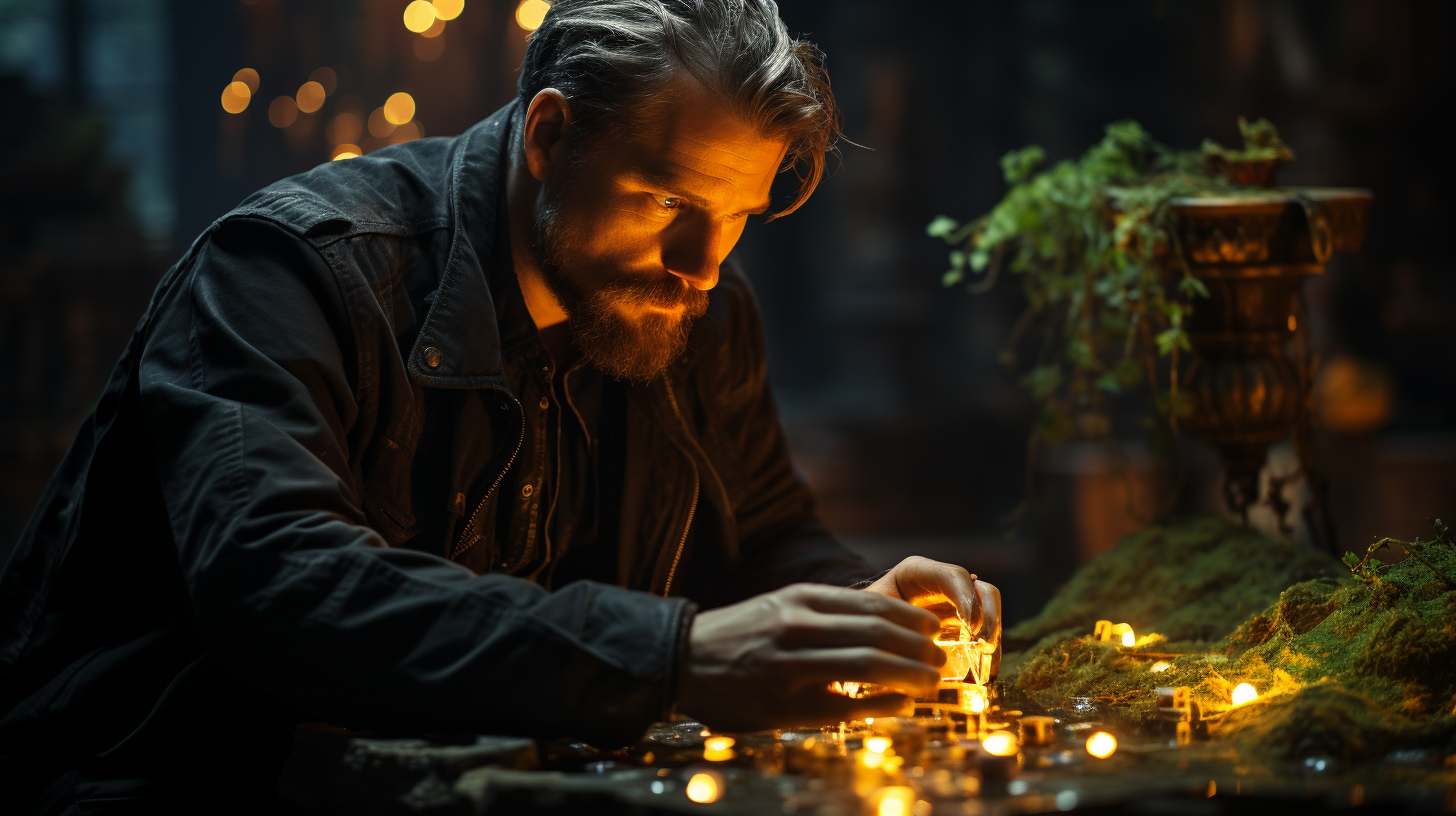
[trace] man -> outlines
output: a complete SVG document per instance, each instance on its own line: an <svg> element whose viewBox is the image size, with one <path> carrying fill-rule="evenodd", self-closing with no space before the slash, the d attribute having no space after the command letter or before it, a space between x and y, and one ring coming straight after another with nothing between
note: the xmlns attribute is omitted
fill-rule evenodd
<svg viewBox="0 0 1456 816"><path fill-rule="evenodd" d="M831 680L866 681L907 692L933 689L943 657L930 640L938 617L906 601L949 603L988 638L999 641L999 596L960 568L912 557L880 577L826 534L793 471L768 388L757 311L743 276L727 258L749 215L768 211L770 185L785 164L808 168L789 211L812 192L835 134L836 112L816 50L789 37L769 0L560 0L531 40L516 101L458 138L420 141L322 167L264 189L211 227L163 280L102 398L40 503L0 581L0 762L35 812L87 812L128 805L154 812L198 796L267 808L294 723L317 721L376 731L573 735L606 745L634 741L650 722L678 713L727 731L890 714L905 698L899 691L854 701L826 690Z"/></svg>

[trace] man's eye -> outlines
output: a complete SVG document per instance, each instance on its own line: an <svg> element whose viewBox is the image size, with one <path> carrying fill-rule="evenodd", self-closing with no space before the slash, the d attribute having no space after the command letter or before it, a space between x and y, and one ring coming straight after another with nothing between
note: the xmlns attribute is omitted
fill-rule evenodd
<svg viewBox="0 0 1456 816"><path fill-rule="evenodd" d="M682 201L680 198L668 196L657 196L657 202L665 209L678 209L681 205Z"/></svg>

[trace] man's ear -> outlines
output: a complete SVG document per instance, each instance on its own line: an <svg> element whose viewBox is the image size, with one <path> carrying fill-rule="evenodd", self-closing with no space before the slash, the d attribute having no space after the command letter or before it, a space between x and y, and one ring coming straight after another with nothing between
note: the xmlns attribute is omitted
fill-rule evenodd
<svg viewBox="0 0 1456 816"><path fill-rule="evenodd" d="M537 93L530 103L525 116L523 139L524 154L529 172L539 182L545 182L556 168L560 167L567 158L567 143L571 128L571 112L569 103L561 92L553 88L546 88Z"/></svg>

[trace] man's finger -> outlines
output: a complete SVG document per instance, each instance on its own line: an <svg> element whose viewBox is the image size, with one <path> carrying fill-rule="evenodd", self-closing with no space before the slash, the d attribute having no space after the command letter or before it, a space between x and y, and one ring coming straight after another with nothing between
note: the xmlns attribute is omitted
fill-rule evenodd
<svg viewBox="0 0 1456 816"><path fill-rule="evenodd" d="M935 645L931 637L876 615L856 614L827 614L810 611L780 639L780 647L795 649L838 647L871 647L912 659L936 667L943 665L946 659L944 651Z"/></svg>
<svg viewBox="0 0 1456 816"><path fill-rule="evenodd" d="M835 614L858 615L875 615L886 619L912 630L931 634L939 630L939 619L931 612L916 607L902 600L877 593L820 585L806 585L798 587L805 605L817 612Z"/></svg>
<svg viewBox="0 0 1456 816"><path fill-rule="evenodd" d="M940 681L939 672L922 662L868 647L796 650L784 663L793 670L793 676L813 685L825 684L836 681L868 683L916 693L925 693L935 688Z"/></svg>

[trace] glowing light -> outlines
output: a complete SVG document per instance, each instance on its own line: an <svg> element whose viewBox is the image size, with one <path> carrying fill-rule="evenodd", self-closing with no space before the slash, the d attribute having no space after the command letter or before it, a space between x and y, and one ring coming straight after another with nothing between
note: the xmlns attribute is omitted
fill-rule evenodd
<svg viewBox="0 0 1456 816"><path fill-rule="evenodd" d="M972 689L969 693L968 707L971 712L976 714L985 713L987 702L986 697L984 692L978 689Z"/></svg>
<svg viewBox="0 0 1456 816"><path fill-rule="evenodd" d="M429 28L419 33L421 37L430 38L434 38L440 36L445 30L446 25L444 21L436 18Z"/></svg>
<svg viewBox="0 0 1456 816"><path fill-rule="evenodd" d="M249 68L243 68L236 72L232 79L235 82L241 82L247 85L250 95L256 94L260 86L260 76L256 70Z"/></svg>
<svg viewBox="0 0 1456 816"><path fill-rule="evenodd" d="M1296 331L1297 327L1297 320L1295 314L1290 314L1287 319L1287 326L1289 331L1292 332Z"/></svg>
<svg viewBox="0 0 1456 816"><path fill-rule="evenodd" d="M1019 750L1016 736L1009 731L996 731L986 736L982 743L982 748L988 753L995 756L1014 756Z"/></svg>
<svg viewBox="0 0 1456 816"><path fill-rule="evenodd" d="M398 144L418 139L423 137L423 130L417 121L412 121L394 129L394 131L389 140L391 144Z"/></svg>
<svg viewBox="0 0 1456 816"><path fill-rule="evenodd" d="M403 92L397 92L389 97L383 106L384 116L389 123L397 126L407 124L415 115L415 102L410 94Z"/></svg>
<svg viewBox="0 0 1456 816"><path fill-rule="evenodd" d="M517 23L527 31L535 31L542 23L546 14L551 6L544 0L523 0L518 6L515 15Z"/></svg>
<svg viewBox="0 0 1456 816"><path fill-rule="evenodd" d="M867 750L859 752L859 762L867 768L874 769L881 767L885 762L885 757L883 753L879 753Z"/></svg>
<svg viewBox="0 0 1456 816"><path fill-rule="evenodd" d="M891 739L884 737L871 737L864 741L865 750L877 754L884 754L891 746Z"/></svg>
<svg viewBox="0 0 1456 816"><path fill-rule="evenodd" d="M252 93L248 86L240 81L232 81L224 89L221 96L221 103L224 110L229 113L236 114L243 112L248 106Z"/></svg>
<svg viewBox="0 0 1456 816"><path fill-rule="evenodd" d="M1172 668L1172 664L1169 662L1160 660L1153 663L1149 668L1150 672L1155 673L1160 673L1165 672Z"/></svg>
<svg viewBox="0 0 1456 816"><path fill-rule="evenodd" d="M711 736L711 730L705 728L700 731L700 736L705 737L705 738Z"/></svg>
<svg viewBox="0 0 1456 816"><path fill-rule="evenodd" d="M328 67L321 67L316 69L310 74L309 79L319 84L323 90L325 95L332 95L336 89L337 85L337 76L334 70Z"/></svg>
<svg viewBox="0 0 1456 816"><path fill-rule="evenodd" d="M940 630L933 642L946 653L947 660L940 670L941 679L960 681L965 678L972 668L971 644L967 625L958 618L952 617L942 621Z"/></svg>
<svg viewBox="0 0 1456 816"><path fill-rule="evenodd" d="M358 157L362 155L362 151L357 145L351 144L340 144L335 147L332 156L331 160L336 161Z"/></svg>
<svg viewBox="0 0 1456 816"><path fill-rule="evenodd" d="M866 717L864 721L867 725L873 725L874 721L874 718L870 717Z"/></svg>
<svg viewBox="0 0 1456 816"><path fill-rule="evenodd" d="M726 761L734 758L735 754L733 747L736 741L731 737L718 736L705 739L704 752L704 759L710 761Z"/></svg>
<svg viewBox="0 0 1456 816"><path fill-rule="evenodd" d="M410 32L421 33L429 29L434 23L436 19L434 6L427 0L413 0L405 9L403 16L404 25Z"/></svg>
<svg viewBox="0 0 1456 816"><path fill-rule="evenodd" d="M385 138L391 135L397 127L388 121L385 117L383 108L376 108L369 116L367 122L367 127L370 134L377 138Z"/></svg>
<svg viewBox="0 0 1456 816"><path fill-rule="evenodd" d="M1233 690L1231 699L1234 706L1238 706L1257 700L1258 694L1255 687L1247 683L1239 683Z"/></svg>
<svg viewBox="0 0 1456 816"><path fill-rule="evenodd" d="M1130 648L1136 645L1136 639L1133 631L1130 630L1123 632L1121 641L1123 646Z"/></svg>
<svg viewBox="0 0 1456 816"><path fill-rule="evenodd" d="M363 124L358 116L349 112L343 112L334 117L327 126L325 135L329 143L337 145L348 143L355 143L363 135Z"/></svg>
<svg viewBox="0 0 1456 816"><path fill-rule="evenodd" d="M287 128L297 119L298 110L293 98L286 96L279 96L271 103L268 110L269 123L278 128Z"/></svg>
<svg viewBox="0 0 1456 816"><path fill-rule="evenodd" d="M464 6L464 0L433 0L432 4L434 8L434 12L438 19L447 21L456 19L462 13Z"/></svg>
<svg viewBox="0 0 1456 816"><path fill-rule="evenodd" d="M913 816L917 799L914 789L904 786L888 786L877 791L874 798L878 800L875 806L875 813L879 816Z"/></svg>
<svg viewBox="0 0 1456 816"><path fill-rule="evenodd" d="M1090 736L1086 743L1086 751L1095 758L1105 759L1111 756L1117 750L1117 739L1109 733L1104 731L1098 731Z"/></svg>
<svg viewBox="0 0 1456 816"><path fill-rule="evenodd" d="M686 786L686 796L692 801L698 803L712 803L721 798L721 785L716 774L703 772L692 775Z"/></svg>
<svg viewBox="0 0 1456 816"><path fill-rule="evenodd" d="M299 110L305 113L314 113L322 106L327 95L325 88L319 81L311 80L304 83L299 89L296 96L296 102Z"/></svg>

